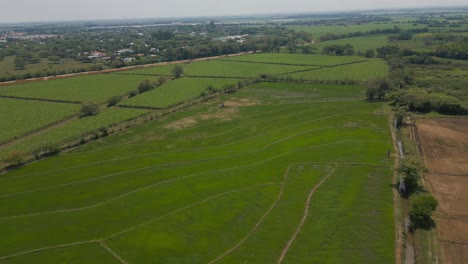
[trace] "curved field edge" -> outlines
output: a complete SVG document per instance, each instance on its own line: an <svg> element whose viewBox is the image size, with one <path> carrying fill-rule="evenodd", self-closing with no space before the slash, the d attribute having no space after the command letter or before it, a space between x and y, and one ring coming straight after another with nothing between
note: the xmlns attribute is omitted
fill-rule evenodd
<svg viewBox="0 0 468 264"><path fill-rule="evenodd" d="M109 178L100 185L87 184L75 190L82 190L82 197L96 196L89 201L97 202L102 201L101 193L107 189L113 193L110 197L134 190L138 191L113 202L104 212L101 208L86 210L86 214L71 211L48 215L37 215L14 219L2 219L1 232L9 241L1 246L3 257L23 258L62 247L73 247L78 243L95 244L102 241L124 259L152 257L151 250L162 250L159 237L167 237L165 230L174 230L177 234L172 241L170 236L166 242L177 252L193 242L193 247L200 249L178 257L183 260L194 259L198 262L207 262L236 247L226 259L236 255L258 234L254 231L240 246L235 247L254 229L276 199L286 168L291 164L299 162L314 163L306 166L328 169L338 163L342 166L374 166L383 170L392 163L385 154L390 143L385 117L375 113L381 105L361 102L327 102L307 104L297 104L295 94L280 93L285 105L268 105L280 98L264 97L246 90L232 96L222 97L220 101L234 101L240 104L248 96L257 99L258 103L235 106L239 109L229 120L199 119L199 124L184 128L162 128L167 124L193 116L196 110L186 111L161 122L154 122L129 130L126 134L107 138L89 153L59 156L29 166L6 177L17 175L21 178L11 180L25 183L35 180L36 176L24 176L52 168L52 163L61 164L65 168L77 161L83 165L90 161L80 160L91 153L97 159L123 158L142 152L155 152L154 157L129 159L129 163L143 168L145 163L159 165L168 164L164 171L160 168ZM242 149L247 150L269 145L278 142L266 151L234 159L203 161L185 164L171 164L195 159L189 154L215 157L220 151L233 154ZM325 122L307 125L308 121L334 115L333 108L339 105L345 110L349 107L361 109L362 113L339 121L341 125ZM124 244L128 237L151 241L149 252L138 252L140 247L120 249L112 242L114 238ZM305 197L313 186L307 185L305 196L297 200L295 221L291 221L291 226L296 227L303 213ZM259 130L265 132L258 144L240 144L236 151L235 145L221 145L255 136ZM96 173L90 179L106 175L102 163L90 166ZM290 87L290 91L310 94L314 90L301 85ZM313 129L321 129L334 126L332 137L326 137L327 133L307 133ZM274 208L255 229L260 231L276 213ZM382 235L382 243L378 247L392 248L393 240ZM290 228L277 248L282 249L294 230ZM350 192L355 197L360 180L350 184ZM370 175L362 172L349 172L354 177L367 179ZM218 102L209 103L199 114L206 114L205 109L216 109ZM321 189L334 178L335 173L318 190L311 200L313 204ZM343 132L342 125L346 125L350 133L346 139L340 138ZM211 212L226 212L225 218L215 221L216 215ZM300 110L307 111L307 107L324 109L300 115ZM194 232L208 232L207 240L200 239ZM291 249L291 254L296 255L294 247L301 238L299 234ZM207 246L220 241L219 246L212 251ZM162 139L157 137L160 132L173 134ZM333 183L330 188L332 194L342 193L340 188L334 190ZM61 172L57 172L54 181L41 183L52 186ZM140 230L149 230L146 237L137 235ZM174 154L165 153L167 145L172 147ZM377 224L376 232L381 233L385 227ZM364 192L358 194L368 199L374 198ZM56 197L66 197L66 187L63 194L56 193ZM236 228L231 230L225 223L233 223ZM258 116L249 120L250 125L245 125L248 116ZM136 184L126 191L121 186ZM387 192L374 194L384 199ZM220 236L219 230L226 230L226 237ZM112 148L106 148L119 143L131 142ZM284 117L282 126L278 126L279 117ZM28 211L34 211L34 203L30 203ZM18 234L14 229L31 231ZM84 172L83 168L76 167L76 173ZM242 190L253 195L243 197ZM308 219L312 219L314 211L312 207ZM146 141L146 136L153 135L153 140ZM382 218L387 218L387 214L375 214ZM218 226L217 232L207 226ZM168 252L166 256L169 260L174 257ZM266 110L271 111L265 116L260 116ZM108 167L119 166L118 161ZM200 148L195 153L190 147ZM368 243L364 241L364 248L369 248ZM195 141L190 138L205 137ZM314 95L309 102L318 99ZM350 209L344 206L342 213ZM268 228L264 232L275 232ZM382 189L381 182L375 182ZM51 238L45 234L55 234ZM384 251L380 255L388 257ZM283 112L274 111L285 108ZM70 197L77 195L69 192ZM71 173L67 177L72 177L75 173ZM34 183L28 185L34 189ZM306 224L300 234L306 230Z"/></svg>

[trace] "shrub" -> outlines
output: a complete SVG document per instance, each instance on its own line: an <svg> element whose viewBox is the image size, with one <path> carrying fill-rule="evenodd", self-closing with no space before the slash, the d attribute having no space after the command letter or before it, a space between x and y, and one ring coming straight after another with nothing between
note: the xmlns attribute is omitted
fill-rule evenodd
<svg viewBox="0 0 468 264"><path fill-rule="evenodd" d="M437 209L438 204L437 200L431 195L418 195L411 200L410 205L410 218L412 222L413 227L416 228L430 229L434 224L434 223L431 217L433 212Z"/></svg>
<svg viewBox="0 0 468 264"><path fill-rule="evenodd" d="M172 72L175 78L179 78L183 77L184 73L184 70L182 66L181 65L177 65L173 68Z"/></svg>
<svg viewBox="0 0 468 264"><path fill-rule="evenodd" d="M10 165L17 166L22 165L24 162L24 158L25 160L26 153L16 150L9 153L4 157L3 161Z"/></svg>
<svg viewBox="0 0 468 264"><path fill-rule="evenodd" d="M416 190L419 184L419 179L421 176L421 174L427 171L426 169L419 161L409 158L400 163L397 169L397 172L402 175L408 192L410 194Z"/></svg>
<svg viewBox="0 0 468 264"><path fill-rule="evenodd" d="M107 101L107 103L109 107L117 105L122 99L122 97L120 96L112 96L114 97L110 97Z"/></svg>
<svg viewBox="0 0 468 264"><path fill-rule="evenodd" d="M133 97L137 95L138 95L138 91L136 90L132 90L131 92L130 90L128 97L129 95L129 98Z"/></svg>
<svg viewBox="0 0 468 264"><path fill-rule="evenodd" d="M88 102L84 102L81 106L80 115L82 117L96 115L99 113L100 109L99 105L90 101L86 101Z"/></svg>
<svg viewBox="0 0 468 264"><path fill-rule="evenodd" d="M152 90L154 87L152 83L148 80L145 80L143 81L139 84L138 89L139 93L143 93L147 91Z"/></svg>

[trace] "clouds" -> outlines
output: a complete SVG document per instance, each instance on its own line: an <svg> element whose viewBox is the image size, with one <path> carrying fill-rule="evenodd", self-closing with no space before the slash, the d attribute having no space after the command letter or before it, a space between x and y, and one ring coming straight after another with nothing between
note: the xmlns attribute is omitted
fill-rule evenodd
<svg viewBox="0 0 468 264"><path fill-rule="evenodd" d="M352 1L336 0L319 1L309 0L174 0L170 1L164 0L72 0L1 0L0 22L52 21L71 20L90 20L113 19L144 18L175 17L200 16L214 16L248 14L258 14L292 12L311 12L357 10L383 8L438 6L457 6L467 5L465 0L448 0L444 1L438 0L396 0L392 1L384 0L356 0Z"/></svg>

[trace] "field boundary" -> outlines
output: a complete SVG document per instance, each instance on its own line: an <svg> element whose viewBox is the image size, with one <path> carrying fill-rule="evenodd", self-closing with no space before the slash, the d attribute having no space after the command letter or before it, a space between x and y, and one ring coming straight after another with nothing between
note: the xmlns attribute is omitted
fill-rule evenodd
<svg viewBox="0 0 468 264"><path fill-rule="evenodd" d="M83 102L79 101L75 101L58 99L52 99L38 98L28 97L14 96L4 95L0 95L0 98L12 99L21 100L39 101L42 102L61 103L72 104L80 104Z"/></svg>
<svg viewBox="0 0 468 264"><path fill-rule="evenodd" d="M230 62L248 63L259 64L270 64L274 65L293 66L300 66L309 67L309 66L313 67L330 68L335 67L344 66L352 64L367 62L369 60L359 60L350 62L335 64L328 65L314 64L303 64L285 63L267 62L255 61L251 61L233 60L219 59L219 61Z"/></svg>
<svg viewBox="0 0 468 264"><path fill-rule="evenodd" d="M186 60L182 60L150 64L131 66L119 68L111 69L107 69L99 71L89 71L85 72L68 74L60 75L45 77L34 78L23 80L19 80L4 82L0 82L0 87L4 86L27 83L42 81L61 79L69 78L79 76L85 76L112 73L131 70L148 68L155 67L171 65L182 64L194 62L211 60L216 59L228 57L232 57L246 55L251 54L254 52L252 51L238 53L222 55L218 56L208 57Z"/></svg>
<svg viewBox="0 0 468 264"><path fill-rule="evenodd" d="M178 209L169 212L136 225L117 232L101 238L89 240L75 242L69 243L46 247L38 248L25 251L19 252L4 256L0 256L0 261L2 261L16 257L25 255L49 250L54 249L63 248L85 244L100 243L113 238L121 235L135 229L152 223L160 220L164 218L178 213L209 201L225 196L232 194L238 193L263 187L278 185L278 183L269 182L261 184L228 191L215 195L209 197L198 201Z"/></svg>
<svg viewBox="0 0 468 264"><path fill-rule="evenodd" d="M315 192L329 177L335 173L338 165L336 163L335 166L319 183L315 185L311 191L309 193L305 204L304 213L302 218L295 231L287 243L285 247L282 251L277 263L280 264L282 263L284 258L288 252L292 244L295 240L297 236L301 231L307 219L309 213L310 205L311 200Z"/></svg>
<svg viewBox="0 0 468 264"><path fill-rule="evenodd" d="M319 67L324 65L316 64L304 64L286 63L266 62L256 61L251 61L235 60L231 60L221 59L218 61L231 62L247 63L260 64L269 64L276 65L293 66L317 66Z"/></svg>
<svg viewBox="0 0 468 264"><path fill-rule="evenodd" d="M44 132L55 127L58 127L64 124L78 119L78 114L73 114L75 115L72 115L56 121L43 126L27 132L21 135L6 141L0 142L0 150L5 147L6 147L11 144L22 141L23 140L36 134L39 134Z"/></svg>

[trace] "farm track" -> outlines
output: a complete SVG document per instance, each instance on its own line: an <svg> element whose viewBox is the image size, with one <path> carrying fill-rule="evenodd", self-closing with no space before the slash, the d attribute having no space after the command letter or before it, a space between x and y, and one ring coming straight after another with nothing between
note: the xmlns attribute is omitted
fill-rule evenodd
<svg viewBox="0 0 468 264"><path fill-rule="evenodd" d="M116 259L122 264L127 264L129 263L125 260L114 251L110 248L102 241L101 241L97 244L106 251Z"/></svg>
<svg viewBox="0 0 468 264"><path fill-rule="evenodd" d="M251 139L252 138L267 134L272 131L278 131L289 128L304 124L311 123L322 120L335 117L342 115L353 115L353 113L345 113L343 114L337 114L321 118L314 120L304 122L291 125L277 129L272 130L242 139L224 144L220 145L196 148L184 149L172 151L152 152L147 154L127 156L120 158L90 163L69 167L64 168L56 170L45 171L40 173L30 174L14 177L4 178L0 178L0 182L6 180L22 178L53 172L61 171L78 168L110 162L128 159L132 158L143 157L162 154L197 150L215 148L230 145ZM179 138L176 139L190 140L212 138L224 135L228 133L236 130L240 128L259 124L283 119L300 114L303 114L311 111L310 109L305 111L293 114L283 117L274 119L267 121L258 122L254 122L238 126L215 135L207 136ZM87 154L91 152L79 152L74 154L68 154L70 155ZM127 143L121 144L115 147L128 144L135 143L135 141ZM175 140L170 138L165 140ZM161 135L166 135L170 133L163 134Z"/></svg>
<svg viewBox="0 0 468 264"><path fill-rule="evenodd" d="M253 228L249 231L247 235L242 239L233 247L229 249L224 253L213 260L208 263L212 264L217 262L224 258L236 250L255 232L256 232L265 219L270 213L277 205L281 199L283 195L284 191L284 187L290 172L291 168L295 166L310 164L318 164L316 163L310 162L306 162L304 163L298 163L290 164L287 168L285 173L283 177L283 180L280 187L280 190L276 199L271 206L267 211L260 219ZM332 164L336 164L334 163L329 163ZM320 164L323 165L325 164Z"/></svg>
<svg viewBox="0 0 468 264"><path fill-rule="evenodd" d="M40 98L21 97L19 96L10 96L0 95L0 98L13 99L17 100L36 101L42 102L57 103L77 104L79 104L83 103L79 101L61 100L52 99Z"/></svg>
<svg viewBox="0 0 468 264"><path fill-rule="evenodd" d="M292 244L295 240L297 236L301 231L307 219L309 213L311 198L312 200L313 195L318 188L332 175L333 175L337 168L337 165L335 165L334 169L322 179L319 183L315 185L309 193L305 204L304 213L302 218L295 231L287 243L285 247L282 251L277 263L280 264L282 263Z"/></svg>
<svg viewBox="0 0 468 264"><path fill-rule="evenodd" d="M109 235L105 237L97 239L81 241L70 243L61 244L53 246L46 247L19 252L5 256L0 257L0 261L6 260L11 258L29 254L48 250L68 247L86 244L99 243L118 236L135 229L152 223L190 208L194 207L198 205L227 195L241 192L267 186L277 185L280 183L266 183L263 184L224 192L207 198L199 201L178 209L172 211L161 216L154 218L142 223Z"/></svg>

